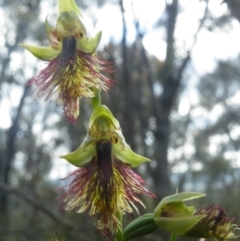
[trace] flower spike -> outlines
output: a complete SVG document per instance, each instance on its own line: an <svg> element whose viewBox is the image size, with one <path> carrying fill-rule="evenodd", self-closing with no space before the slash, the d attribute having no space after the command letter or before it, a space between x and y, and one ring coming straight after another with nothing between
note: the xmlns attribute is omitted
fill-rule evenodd
<svg viewBox="0 0 240 241"><path fill-rule="evenodd" d="M86 137L83 142L77 150L61 157L80 168L69 176L73 181L66 187L67 191L61 199L64 205L66 210L75 210L80 213L87 211L89 215L95 217L95 225L100 232L111 239L116 235L117 231L120 227L118 216L133 212L133 210L138 212L136 204L144 205L137 196L139 193L153 197L155 196L144 187L144 182L142 178L132 171L131 166L136 166L141 163L150 160L133 152L126 143L121 131L119 123L113 116L109 109L105 106L100 106L95 109L90 118L88 132Z"/></svg>

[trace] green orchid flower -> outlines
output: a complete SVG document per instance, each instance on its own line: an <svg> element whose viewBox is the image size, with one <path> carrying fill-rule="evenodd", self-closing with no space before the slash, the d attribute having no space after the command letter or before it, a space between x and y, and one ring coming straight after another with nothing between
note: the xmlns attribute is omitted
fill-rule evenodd
<svg viewBox="0 0 240 241"><path fill-rule="evenodd" d="M86 29L81 11L73 0L59 0L58 5L58 16L56 26L52 26L46 18L45 25L50 46L36 46L25 44L19 44L28 50L36 57L42 60L49 62L47 66L36 76L29 80L27 84L36 86L35 92L37 97L45 97L45 99L49 99L51 97L59 103L63 105L63 109L66 116L71 122L75 122L79 115L79 99L82 97L88 97L92 98L95 96L94 89L106 91L111 81L100 73L101 70L107 70L107 63L101 60L99 60L95 52L99 44L101 37L101 32L99 32L93 37L89 36Z"/></svg>
<svg viewBox="0 0 240 241"><path fill-rule="evenodd" d="M109 109L105 106L98 106L94 111L90 118L88 132L86 137L83 142L77 150L61 157L72 164L79 167L81 167L69 176L73 180L67 188L67 191L62 198L66 210L76 210L80 213L86 211L92 216L96 217L95 225L102 234L107 236L111 239L115 236L120 226L118 218L126 213L130 213L137 209L136 204L138 203L144 206L136 194L143 194L154 197L144 186L144 182L142 178L132 171L131 167L135 167L144 162L149 162L150 160L133 152L125 140L120 127L118 120L114 118Z"/></svg>
<svg viewBox="0 0 240 241"><path fill-rule="evenodd" d="M57 57L61 53L62 49L62 39L68 37L75 36L77 44L77 49L82 51L86 53L94 53L99 44L101 37L101 31L99 32L93 37L88 36L87 33L86 28L83 22L83 16L80 10L76 4L74 0L59 0L58 5L58 15L56 27L52 26L46 18L45 25L47 34L50 45L45 47L29 45L27 44L19 44L24 47L28 50L36 57L40 59L49 61Z"/></svg>
<svg viewBox="0 0 240 241"><path fill-rule="evenodd" d="M154 214L154 219L156 225L175 235L180 236L200 238L212 238L219 241L224 241L233 238L237 238L233 231L238 229L234 223L234 218L230 218L226 216L225 212L220 206L216 206L212 205L199 211L198 211L192 206L188 207L183 202L206 196L202 193L188 192L182 192L163 198L156 208Z"/></svg>
<svg viewBox="0 0 240 241"><path fill-rule="evenodd" d="M149 162L150 160L133 152L127 143L126 143L119 124L118 120L114 118L114 117L110 111L106 106L102 105L95 109L90 118L89 123L89 128L88 133L85 139L79 148L75 151L63 156L67 161L76 166L82 166L88 162L96 155L96 151L94 146L98 140L103 140L110 141L112 145L112 153L115 157L119 159L124 163L128 164L132 167L136 167L144 162Z"/></svg>
<svg viewBox="0 0 240 241"><path fill-rule="evenodd" d="M179 193L168 196L162 199L156 208L154 212L154 216L155 222L158 226L168 231L173 234L178 235L182 235L190 229L203 218L206 216L200 215L195 216L194 214L196 211L195 207L191 206L189 207L185 205L183 201L191 200L205 196L206 195L201 193L187 192L182 192L184 193Z"/></svg>

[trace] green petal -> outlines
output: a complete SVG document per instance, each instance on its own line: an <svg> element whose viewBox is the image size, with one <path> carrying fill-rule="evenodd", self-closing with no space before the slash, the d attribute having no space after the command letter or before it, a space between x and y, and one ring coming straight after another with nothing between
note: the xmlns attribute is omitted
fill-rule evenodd
<svg viewBox="0 0 240 241"><path fill-rule="evenodd" d="M52 48L51 46L44 47L40 46L36 46L25 44L18 44L23 47L33 54L33 55L39 59L40 59L44 60L49 61L57 57L60 53L60 51Z"/></svg>
<svg viewBox="0 0 240 241"><path fill-rule="evenodd" d="M74 0L59 0L58 3L58 14L59 16L61 12L68 11L72 11L76 13L80 16L82 16L82 14L79 8L75 2Z"/></svg>
<svg viewBox="0 0 240 241"><path fill-rule="evenodd" d="M92 139L87 136L84 141L81 145L77 150L63 156L60 157L63 158L69 162L70 163L76 166L82 166L91 161L94 156L95 156L96 150L95 143L94 145Z"/></svg>
<svg viewBox="0 0 240 241"><path fill-rule="evenodd" d="M197 216L189 216L178 218L159 217L156 217L154 218L156 225L173 234L178 235L182 235L184 234L193 227L202 219L207 215L199 215Z"/></svg>
<svg viewBox="0 0 240 241"><path fill-rule="evenodd" d="M105 119L109 121L114 125L115 129L120 129L120 125L117 119L115 119L110 110L105 105L101 105L101 106L96 107L90 118L89 123L89 129L91 129L94 123L98 118ZM104 125L103 128L105 128Z"/></svg>
<svg viewBox="0 0 240 241"><path fill-rule="evenodd" d="M197 192L180 192L182 193L177 193L166 197L162 199L161 203L163 204L171 202L182 201L187 201L199 198L206 196L206 194Z"/></svg>
<svg viewBox="0 0 240 241"><path fill-rule="evenodd" d="M150 159L147 158L137 154L131 150L131 149L127 143L126 143L124 138L121 132L116 132L116 137L117 135L118 139L117 143L113 144L113 154L120 160L125 163L129 164L133 167L137 167L139 165L144 162L150 162Z"/></svg>
<svg viewBox="0 0 240 241"><path fill-rule="evenodd" d="M55 31L55 27L51 25L48 21L48 15L45 20L45 26L48 38L49 42L51 42L49 38L49 37L52 31L53 33Z"/></svg>
<svg viewBox="0 0 240 241"><path fill-rule="evenodd" d="M78 41L78 49L80 49L85 52L88 53L94 53L96 50L98 46L101 39L102 33L101 31L97 33L95 37L91 38L88 38L84 36L83 38Z"/></svg>
<svg viewBox="0 0 240 241"><path fill-rule="evenodd" d="M48 22L47 17L45 21L45 26L47 35L49 42L54 49L61 51L62 47L62 43L61 43L58 41L56 36L53 36L53 34L55 31L55 27L54 27Z"/></svg>

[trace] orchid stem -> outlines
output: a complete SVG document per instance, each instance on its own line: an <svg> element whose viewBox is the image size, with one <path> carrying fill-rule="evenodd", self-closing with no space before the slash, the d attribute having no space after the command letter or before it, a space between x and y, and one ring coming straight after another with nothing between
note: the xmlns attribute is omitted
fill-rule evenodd
<svg viewBox="0 0 240 241"><path fill-rule="evenodd" d="M173 234L171 234L171 241L177 241L177 236Z"/></svg>
<svg viewBox="0 0 240 241"><path fill-rule="evenodd" d="M94 89L94 95L95 95L92 99L92 106L93 110L97 107L101 105L101 98L100 91L98 89Z"/></svg>
<svg viewBox="0 0 240 241"><path fill-rule="evenodd" d="M121 226L119 228L115 238L115 241L124 241L123 231L122 226L122 216L119 212L118 215L118 219Z"/></svg>

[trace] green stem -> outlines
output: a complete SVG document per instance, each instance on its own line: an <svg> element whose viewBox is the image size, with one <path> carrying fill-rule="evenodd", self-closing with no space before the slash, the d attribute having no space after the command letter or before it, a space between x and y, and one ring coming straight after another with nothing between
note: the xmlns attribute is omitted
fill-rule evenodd
<svg viewBox="0 0 240 241"><path fill-rule="evenodd" d="M92 99L92 108L93 110L100 105L101 105L101 98L100 91L97 89L92 90L94 91L94 95L95 95Z"/></svg>
<svg viewBox="0 0 240 241"><path fill-rule="evenodd" d="M177 240L177 236L173 234L171 234L171 241L176 241Z"/></svg>
<svg viewBox="0 0 240 241"><path fill-rule="evenodd" d="M124 241L123 231L122 226L122 216L119 212L118 215L118 219L121 226L119 228L115 238L115 241Z"/></svg>

